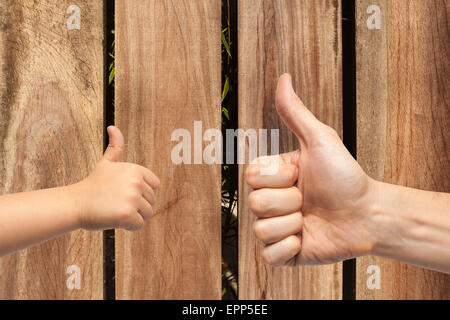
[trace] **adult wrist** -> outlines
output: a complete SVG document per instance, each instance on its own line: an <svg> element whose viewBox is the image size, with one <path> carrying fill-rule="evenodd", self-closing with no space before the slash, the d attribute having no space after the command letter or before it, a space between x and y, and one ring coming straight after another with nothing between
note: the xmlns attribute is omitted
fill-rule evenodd
<svg viewBox="0 0 450 320"><path fill-rule="evenodd" d="M372 224L371 232L374 243L373 247L370 253L372 255L390 258L394 256L396 252L401 251L406 242L411 238L411 232L417 228L417 222L404 214L406 203L405 199L403 199L404 187L394 185L374 180L373 185L372 198L369 213Z"/></svg>
<svg viewBox="0 0 450 320"><path fill-rule="evenodd" d="M380 196L379 193L382 189L379 182L367 176L365 185L367 186L364 192L353 205L353 209L351 209L351 214L357 222L357 234L360 236L352 242L351 254L355 257L359 257L369 255L373 255L377 247L381 242L379 231L382 226L383 218L380 219L379 200Z"/></svg>

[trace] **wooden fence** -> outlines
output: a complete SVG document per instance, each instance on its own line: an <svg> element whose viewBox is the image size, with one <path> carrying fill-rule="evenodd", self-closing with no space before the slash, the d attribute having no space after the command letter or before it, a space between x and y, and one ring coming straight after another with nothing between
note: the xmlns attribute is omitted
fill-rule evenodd
<svg viewBox="0 0 450 320"><path fill-rule="evenodd" d="M74 183L86 176L101 157L103 146L103 9L101 1L77 1L82 14L82 25L80 30L69 30L66 23L70 15L66 13L73 1L18 1L0 0L0 7L0 170L0 194L11 193ZM101 299L103 294L102 261L102 234L79 231L44 244L0 259L0 298L35 299L75 299L80 298ZM67 290L67 268L73 265L81 267L81 290Z"/></svg>
<svg viewBox="0 0 450 320"><path fill-rule="evenodd" d="M141 231L134 234L116 230L116 298L121 299L221 299L221 190L220 165L174 165L171 160L171 133L180 127L193 132L194 121L201 120L204 128L221 128L221 0L170 1L166 0L116 0L116 87L115 120L126 136L126 160L148 166L158 174L162 181L155 218ZM104 3L96 0L0 0L0 194L70 184L87 176L102 155L104 124ZM449 168L449 64L450 48L448 20L449 0L357 0L355 13L356 31L357 157L363 167L375 178L393 183L450 193ZM343 68L342 0L238 0L239 77L239 128L280 128L281 152L293 150L297 142L274 113L274 91L278 76L285 71L293 74L296 90L318 118L343 134L343 72L354 72ZM103 299L103 252L102 233L80 231L0 259L0 299ZM242 178L245 166L240 167L239 182L239 299L343 299L343 264L316 267L274 268L264 265L259 257L260 246L253 236L246 198L249 191ZM356 299L450 299L450 276L379 258L365 257L356 260ZM70 290L66 284L75 265L81 272L81 287ZM381 273L381 288L372 288L366 284L375 266Z"/></svg>
<svg viewBox="0 0 450 320"><path fill-rule="evenodd" d="M448 16L450 5L450 1L415 1L391 0L373 1L357 1L357 122L358 160L372 177L392 183L423 189L446 192L450 191L449 167L450 151L448 147L449 137L450 111L449 107L450 95L449 90L450 70L448 62L450 51ZM370 257L357 260L357 298L362 299L381 299L385 298L408 299L429 299L450 298L450 275L445 275L392 261ZM372 264L380 267L382 288L378 290L368 290L366 285L368 270ZM367 15L377 17L379 7L381 22L379 29L376 22L367 21Z"/></svg>

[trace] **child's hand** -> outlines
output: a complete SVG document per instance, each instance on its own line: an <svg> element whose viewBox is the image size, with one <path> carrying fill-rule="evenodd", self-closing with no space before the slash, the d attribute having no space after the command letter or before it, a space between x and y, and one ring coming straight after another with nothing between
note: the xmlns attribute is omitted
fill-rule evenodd
<svg viewBox="0 0 450 320"><path fill-rule="evenodd" d="M160 182L157 176L149 170L141 166L129 163L118 162L123 152L124 146L124 137L118 128L111 126L108 130L110 143L102 159L88 178L73 186L76 192L79 203L79 219L81 228L89 230L100 230L116 228L121 228L131 231L135 231L143 227L145 221L152 217L154 211L152 207L156 201L154 190L158 188Z"/></svg>

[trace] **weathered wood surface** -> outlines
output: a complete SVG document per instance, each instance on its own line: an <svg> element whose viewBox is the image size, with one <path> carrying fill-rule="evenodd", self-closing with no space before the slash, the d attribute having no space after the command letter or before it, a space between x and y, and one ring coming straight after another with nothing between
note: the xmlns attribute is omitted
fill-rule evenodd
<svg viewBox="0 0 450 320"><path fill-rule="evenodd" d="M80 30L68 30L66 22L70 15L65 12L72 1L0 0L0 194L19 192L70 184L86 177L102 154L103 98L103 9L102 1L86 0L77 1L82 17ZM93 233L78 231L30 249L0 259L0 299L101 299L103 295L102 258L102 232ZM81 290L69 290L66 285L68 275L65 270L73 264L81 268Z"/></svg>
<svg viewBox="0 0 450 320"><path fill-rule="evenodd" d="M221 21L221 0L194 0L190 1L146 0L138 1L116 0L116 122L127 138L126 159L149 167L161 178L162 183L158 195L156 215L143 230L134 234L118 231L116 238L116 257L117 299L221 299L221 250L220 165L175 165L171 160L171 150L178 143L170 141L174 129L183 128L190 132L194 142L193 129L195 120L202 121L203 129L221 129L221 45L220 41Z"/></svg>
<svg viewBox="0 0 450 320"><path fill-rule="evenodd" d="M446 0L415 1L411 0L382 0L372 1L357 1L357 150L358 160L369 174L374 178L388 182L422 189L446 192L450 192L449 149L449 133L450 117L449 100L450 69L448 61L450 55L449 16L450 3ZM450 299L450 276L381 258L367 257L357 260L357 299ZM366 283L369 276L366 269L373 264L379 266L381 273L381 289L369 290ZM366 11L370 5L377 5L381 10L381 28L369 30L366 23L371 14Z"/></svg>
<svg viewBox="0 0 450 320"><path fill-rule="evenodd" d="M305 103L320 120L335 128L338 132L342 133L342 94L341 1L262 0L239 1L239 127L245 129L253 128L280 129L280 152L287 152L298 148L298 142L296 138L279 119L274 106L275 93L278 77L286 71L292 74L296 91ZM273 268L263 264L260 255L261 246L254 236L252 230L254 218L249 212L247 199L250 191L244 181L245 166L240 167L239 205L239 299L342 299L342 264L314 267L284 268Z"/></svg>

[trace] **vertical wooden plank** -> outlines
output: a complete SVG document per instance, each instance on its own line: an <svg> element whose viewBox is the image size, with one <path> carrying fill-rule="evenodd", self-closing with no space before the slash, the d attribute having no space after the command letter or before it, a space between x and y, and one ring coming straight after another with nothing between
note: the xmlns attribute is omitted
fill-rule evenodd
<svg viewBox="0 0 450 320"><path fill-rule="evenodd" d="M0 194L46 188L74 183L87 176L102 155L103 83L103 15L102 2L93 0L78 0L77 4L81 10L81 29L68 30L66 22L70 15L65 12L73 1L62 1L0 0ZM103 295L102 262L102 234L79 231L41 245L0 259L0 299L101 299ZM66 286L68 275L65 270L73 264L81 268L81 289L70 291Z"/></svg>
<svg viewBox="0 0 450 320"><path fill-rule="evenodd" d="M415 1L407 0L398 1L390 0L357 1L357 91L358 115L357 134L358 160L367 172L374 178L388 182L422 189L446 192L450 192L450 180L448 167L450 152L448 145L450 114L449 104L450 98L449 88L450 72L448 59L450 55L449 28L448 23L449 1L445 0ZM357 260L357 299L450 299L450 276L381 258L367 257ZM366 283L369 276L366 269L372 265L380 266L381 275L381 289L370 290ZM368 30L367 21L374 12L367 13L368 5L377 5L381 10L381 28Z"/></svg>
<svg viewBox="0 0 450 320"><path fill-rule="evenodd" d="M194 120L202 121L203 130L221 128L220 88L221 84L221 0L170 1L166 0L146 0L138 1L116 0L116 123L124 131L127 141L127 160L144 165L152 169L161 179L156 215L143 230L135 234L119 231L116 237L116 258L117 298L122 299L221 299L221 250L220 165L175 165L171 160L171 150L178 142L171 142L171 133L178 128L188 129L194 142Z"/></svg>
<svg viewBox="0 0 450 320"><path fill-rule="evenodd" d="M252 128L280 129L280 152L287 152L298 148L298 141L289 131L278 117L274 105L275 93L278 77L286 71L293 75L295 89L305 103L320 120L334 127L338 132L342 132L341 11L341 1L271 0L240 0L239 5L239 127L245 130ZM253 217L248 211L247 201L249 190L244 181L245 166L240 167L239 207L239 299L342 299L342 264L315 267L281 268L273 268L263 264L260 257L261 245L256 241L252 232Z"/></svg>

